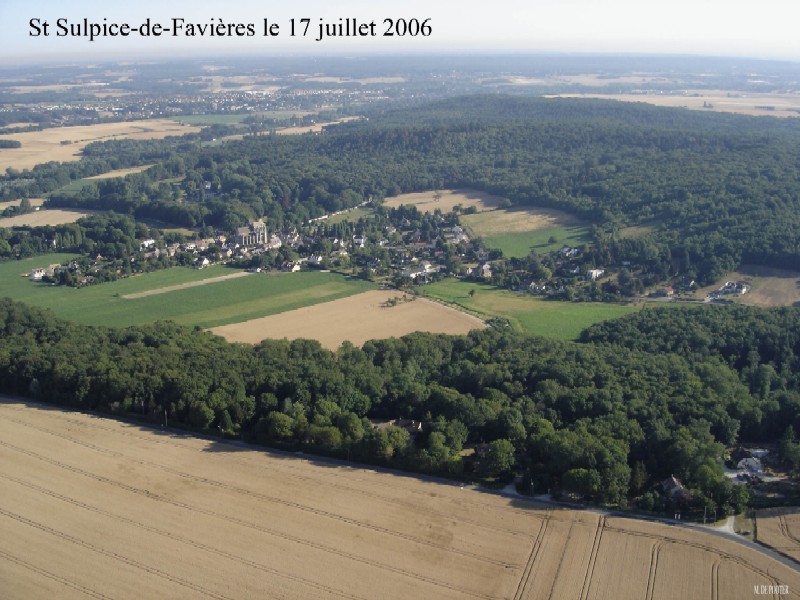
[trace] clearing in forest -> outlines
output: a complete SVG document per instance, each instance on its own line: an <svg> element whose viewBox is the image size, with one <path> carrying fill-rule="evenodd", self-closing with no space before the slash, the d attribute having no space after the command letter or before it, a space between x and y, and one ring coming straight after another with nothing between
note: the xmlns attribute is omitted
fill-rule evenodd
<svg viewBox="0 0 800 600"><path fill-rule="evenodd" d="M0 135L0 140L15 140L21 143L21 148L0 149L0 173L4 173L8 167L19 170L30 169L39 164L52 161L67 162L79 160L82 151L89 143L114 139L160 139L170 136L179 136L200 131L199 127L181 125L170 119L155 119L139 121L97 124L93 125L50 128L39 131Z"/></svg>
<svg viewBox="0 0 800 600"><path fill-rule="evenodd" d="M700 300L721 287L728 281L746 283L750 289L743 295L726 295L722 298L748 305L765 307L778 306L800 306L800 272L754 265L744 265L736 271L729 273L712 285L698 290L692 295Z"/></svg>
<svg viewBox="0 0 800 600"><path fill-rule="evenodd" d="M436 209L440 209L443 214L447 214L459 205L463 208L475 207L478 212L493 210L498 207L502 199L498 196L474 190L463 189L461 190L444 190L409 193L391 197L385 199L383 205L390 208L396 208L402 205L414 205L421 212L433 213Z"/></svg>
<svg viewBox="0 0 800 600"><path fill-rule="evenodd" d="M533 250L539 253L550 252L566 245L577 246L590 241L590 232L586 222L566 212L550 208L516 207L511 209L501 209L470 215L461 216L460 221L474 237L481 237L488 248L501 249L506 257L525 257Z"/></svg>
<svg viewBox="0 0 800 600"><path fill-rule="evenodd" d="M334 121L316 123L312 125L308 125L292 127L288 127L276 130L274 134L281 135L299 135L309 133L318 133L322 131L324 127L361 119L361 117L344 117Z"/></svg>
<svg viewBox="0 0 800 600"><path fill-rule="evenodd" d="M217 327L210 330L232 342L257 343L267 338L276 339L317 339L324 347L335 350L346 340L358 346L371 339L382 339L401 336L417 331L448 334L463 334L486 326L482 320L452 308L425 299L407 295L395 290L374 290L352 296L254 320Z"/></svg>
<svg viewBox="0 0 800 600"><path fill-rule="evenodd" d="M356 468L350 463L304 457L175 433L6 398L0 405L0 586L5 600L37 598L183 598L380 599L435 598L442 600L475 600L557 598L671 599L702 598L734 600L754 598L754 586L786 586L785 599L800 597L800 572L748 546L697 530L545 506L464 487L450 482L381 470Z"/></svg>

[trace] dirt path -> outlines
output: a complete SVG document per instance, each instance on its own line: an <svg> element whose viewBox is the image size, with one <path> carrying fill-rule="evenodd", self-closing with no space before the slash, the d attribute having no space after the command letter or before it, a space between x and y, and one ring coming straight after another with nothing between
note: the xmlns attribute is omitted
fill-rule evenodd
<svg viewBox="0 0 800 600"><path fill-rule="evenodd" d="M178 290L200 286L221 281L243 277L252 274L248 272L238 272L227 275L191 282L169 286L121 296L123 299L134 299L167 293Z"/></svg>

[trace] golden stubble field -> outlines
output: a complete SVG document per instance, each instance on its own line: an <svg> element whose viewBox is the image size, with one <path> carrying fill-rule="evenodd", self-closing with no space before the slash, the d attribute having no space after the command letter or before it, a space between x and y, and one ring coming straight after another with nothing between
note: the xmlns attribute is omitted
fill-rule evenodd
<svg viewBox="0 0 800 600"><path fill-rule="evenodd" d="M738 543L696 531L582 511L555 509L433 480L349 466L342 462L312 459L149 429L103 418L5 399L0 404L0 585L3 599L78 598L351 599L520 599L557 598L596 599L751 599L754 585L788 585L788 598L798 598L800 575L796 570Z"/></svg>
<svg viewBox="0 0 800 600"><path fill-rule="evenodd" d="M785 93L759 93L722 90L687 90L686 94L634 93L611 93L563 94L547 96L556 97L590 98L631 102L641 102L658 106L735 113L754 116L764 116L797 118L800 114L800 94L795 92Z"/></svg>
<svg viewBox="0 0 800 600"><path fill-rule="evenodd" d="M15 200L0 202L0 212L11 206L20 206L22 200L20 199ZM41 207L45 200L44 198L30 198L29 201L32 207Z"/></svg>
<svg viewBox="0 0 800 600"><path fill-rule="evenodd" d="M239 323L220 326L210 330L214 333L224 337L231 342L256 343L268 338L273 339L316 339L326 348L336 350L346 339L358 346L371 339L382 339L401 336L417 331L457 335L487 327L482 320L462 312L426 299L418 298L412 301L400 302L394 306L384 305L389 299L403 297L400 292L393 290L374 290L348 297Z"/></svg>
<svg viewBox="0 0 800 600"><path fill-rule="evenodd" d="M79 160L81 151L91 142L114 139L160 139L170 136L179 136L200 131L200 127L184 125L168 119L156 119L139 121L95 124L97 125L51 128L39 131L0 135L0 140L7 139L19 141L21 148L0 149L0 173L4 173L8 167L20 170L30 169L39 164L52 161L66 162Z"/></svg>
<svg viewBox="0 0 800 600"><path fill-rule="evenodd" d="M460 205L464 208L475 207L478 212L493 210L498 206L502 198L491 194L474 190L464 189L460 190L445 190L410 193L386 198L383 203L386 207L396 208L402 205L415 205L420 212L432 213L438 208L445 214L452 211L455 206ZM435 197L439 193L439 198Z"/></svg>
<svg viewBox="0 0 800 600"><path fill-rule="evenodd" d="M756 519L757 525L757 537L758 541L794 559L800 564L800 507L786 507L784 508L773 508L758 511Z"/></svg>
<svg viewBox="0 0 800 600"><path fill-rule="evenodd" d="M44 209L34 212L10 217L0 218L0 227L13 227L26 226L35 227L51 225L57 225L75 222L81 218L97 212L98 211L74 209Z"/></svg>

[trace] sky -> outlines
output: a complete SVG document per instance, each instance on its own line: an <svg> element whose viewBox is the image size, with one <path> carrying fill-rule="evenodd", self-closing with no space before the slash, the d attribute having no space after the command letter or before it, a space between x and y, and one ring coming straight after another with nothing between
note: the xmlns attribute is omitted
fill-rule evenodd
<svg viewBox="0 0 800 600"><path fill-rule="evenodd" d="M27 61L47 62L80 58L90 60L148 56L152 57L228 54L323 54L548 52L573 53L683 54L785 59L800 62L800 38L797 28L800 6L796 0L673 0L449 0L299 0L278 2L273 0L134 0L123 2L108 0L0 0L0 66ZM65 19L68 24L97 23L140 25L147 20L170 27L172 17L199 24L253 24L255 35L240 37L137 36L104 38L90 41L85 37L58 36L57 19ZM335 24L355 19L358 25L374 23L375 36L351 37L325 37L318 42L320 22ZM430 35L385 37L386 19L401 20L414 26L427 20ZM264 19L279 26L278 36L263 36ZM306 37L301 36L302 19L310 19ZM290 36L290 19L294 19L297 36ZM39 19L39 36L31 25L31 19ZM45 37L41 24L49 22L49 35Z"/></svg>

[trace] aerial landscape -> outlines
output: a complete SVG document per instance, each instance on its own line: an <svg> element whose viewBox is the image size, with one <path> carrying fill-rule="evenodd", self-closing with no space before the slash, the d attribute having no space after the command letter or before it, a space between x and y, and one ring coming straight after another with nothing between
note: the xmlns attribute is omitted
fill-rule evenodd
<svg viewBox="0 0 800 600"><path fill-rule="evenodd" d="M0 7L10 32L0 43L0 593L3 598L184 598L679 599L800 598L800 50L790 26L751 15L744 2L673 8L644 15L622 0L601 11L583 2L526 6L501 0L493 14L451 1L427 8L411 1L386 13L363 1L275 8L234 1L222 15L204 1L116 8L88 0L63 8L39 0Z"/></svg>

